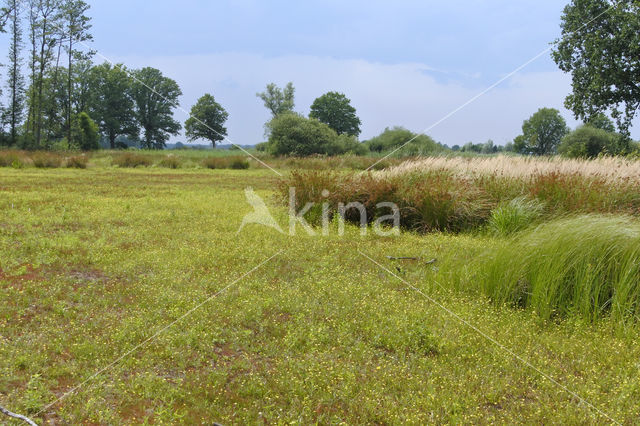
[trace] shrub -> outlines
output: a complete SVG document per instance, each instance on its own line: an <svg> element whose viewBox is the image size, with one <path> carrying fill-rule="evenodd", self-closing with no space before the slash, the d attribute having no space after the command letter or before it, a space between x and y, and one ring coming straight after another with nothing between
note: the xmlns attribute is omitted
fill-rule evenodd
<svg viewBox="0 0 640 426"><path fill-rule="evenodd" d="M617 155L626 151L621 135L600 129L587 125L585 125L566 135L559 146L558 151L562 156L570 158L594 158L601 154Z"/></svg>
<svg viewBox="0 0 640 426"><path fill-rule="evenodd" d="M134 153L124 153L113 156L113 164L125 168L133 168L141 166L143 167L147 167L153 164L152 158L148 156L143 155Z"/></svg>
<svg viewBox="0 0 640 426"><path fill-rule="evenodd" d="M543 206L538 200L531 200L524 197L518 197L507 203L503 203L493 211L489 220L489 228L494 235L507 236L522 230L528 226L538 217L542 214Z"/></svg>
<svg viewBox="0 0 640 426"><path fill-rule="evenodd" d="M72 122L72 132L74 136L73 140L80 150L87 151L92 150L96 150L100 148L100 134L98 125L96 124L86 112L82 112L75 116Z"/></svg>
<svg viewBox="0 0 640 426"><path fill-rule="evenodd" d="M248 161L245 159L237 158L235 158L231 160L230 167L232 169L238 170L249 169L250 165Z"/></svg>
<svg viewBox="0 0 640 426"><path fill-rule="evenodd" d="M63 159L58 154L43 152L36 152L31 156L34 166L38 168L58 168L62 166Z"/></svg>
<svg viewBox="0 0 640 426"><path fill-rule="evenodd" d="M242 156L236 157L208 157L203 159L201 163L203 167L211 169L234 169L238 170L247 169L251 166L250 165L246 158Z"/></svg>
<svg viewBox="0 0 640 426"><path fill-rule="evenodd" d="M327 125L315 119L308 119L297 114L291 113L286 113L275 117L268 125L269 135L269 152L275 155L283 155L306 156L317 154L336 154L339 149L337 140L338 136L337 133Z"/></svg>
<svg viewBox="0 0 640 426"><path fill-rule="evenodd" d="M574 315L593 321L609 313L618 320L634 317L640 313L640 224L627 217L585 215L553 221L526 232L518 238L491 251L479 267L483 272L479 280L486 294L497 304L507 304L533 309L544 319Z"/></svg>
<svg viewBox="0 0 640 426"><path fill-rule="evenodd" d="M173 169L176 169L180 167L181 163L181 159L174 155L170 154L162 159L159 164L162 167Z"/></svg>
<svg viewBox="0 0 640 426"><path fill-rule="evenodd" d="M402 127L395 127L391 129L387 128L379 135L365 142L364 145L372 152L382 152L391 151L399 148L398 155L408 156L427 155L446 150L429 136L414 133Z"/></svg>
<svg viewBox="0 0 640 426"><path fill-rule="evenodd" d="M71 168L86 169L88 164L88 157L85 155L76 155L78 156L74 156L67 158L66 166L67 168Z"/></svg>
<svg viewBox="0 0 640 426"><path fill-rule="evenodd" d="M0 167L4 167L23 168L27 161L27 159L23 152L17 151L0 151Z"/></svg>

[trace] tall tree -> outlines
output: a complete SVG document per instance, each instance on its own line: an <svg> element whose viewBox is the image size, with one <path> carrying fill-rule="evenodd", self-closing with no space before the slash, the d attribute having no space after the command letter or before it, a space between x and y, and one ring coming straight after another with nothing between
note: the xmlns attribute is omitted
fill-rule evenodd
<svg viewBox="0 0 640 426"><path fill-rule="evenodd" d="M309 117L314 118L328 125L339 134L345 134L357 137L360 133L361 120L357 117L355 108L351 106L350 101L344 94L336 92L329 92L314 100Z"/></svg>
<svg viewBox="0 0 640 426"><path fill-rule="evenodd" d="M30 100L33 111L35 142L36 147L42 147L42 139L45 87L45 74L53 56L53 51L59 43L60 21L61 0L30 0L31 4L30 11L30 20L33 49L32 54L32 63L34 75L32 77L32 88Z"/></svg>
<svg viewBox="0 0 640 426"><path fill-rule="evenodd" d="M118 136L127 135L136 140L140 131L136 119L135 105L132 95L132 81L125 67L120 64L113 66L105 63L91 69L86 78L91 89L87 101L89 114L97 123L102 133L109 141L111 149L115 149L115 141Z"/></svg>
<svg viewBox="0 0 640 426"><path fill-rule="evenodd" d="M227 134L227 129L223 126L228 118L228 114L222 106L215 100L214 96L208 94L204 94L191 109L190 117L185 121L185 132L188 139L192 141L199 139L204 139L210 141L215 149L216 142L224 140Z"/></svg>
<svg viewBox="0 0 640 426"><path fill-rule="evenodd" d="M618 125L619 130L628 138L631 122L640 110L640 0L618 0L613 5L607 0L573 0L565 7L562 19L562 36L556 43L553 58L563 72L571 73L573 93L566 98L566 107L573 111L576 117L588 122L596 114L610 110Z"/></svg>
<svg viewBox="0 0 640 426"><path fill-rule="evenodd" d="M73 83L73 63L74 59L82 60L91 58L93 51L83 54L75 48L76 44L84 43L93 39L89 31L92 25L90 23L91 18L86 15L86 13L90 7L84 0L66 0L62 8L62 19L65 23L66 46L65 47L68 57L67 89L66 122L67 136L69 143L72 143L71 119L72 115Z"/></svg>
<svg viewBox="0 0 640 426"><path fill-rule="evenodd" d="M135 102L138 122L144 131L143 147L149 149L164 149L171 135L177 135L181 129L181 125L173 117L173 111L179 104L179 97L183 94L176 81L164 76L158 69L147 67L133 73L134 80L133 87L133 98Z"/></svg>
<svg viewBox="0 0 640 426"><path fill-rule="evenodd" d="M7 86L9 90L9 104L5 112L5 121L9 123L10 141L10 145L17 145L18 133L18 128L23 118L25 97L24 93L25 89L25 84L21 69L22 67L21 50L23 46L22 29L20 21L20 14L21 0L6 0L5 10L9 17L9 24L11 36L9 50L9 69L8 73Z"/></svg>
<svg viewBox="0 0 640 426"><path fill-rule="evenodd" d="M270 110L274 118L283 113L292 112L294 107L294 103L295 89L292 82L290 82L281 90L276 84L272 83L268 84L265 92L257 93L256 96L263 100L265 107Z"/></svg>
<svg viewBox="0 0 640 426"><path fill-rule="evenodd" d="M514 144L519 152L526 154L541 155L550 155L555 153L562 139L569 131L565 121L558 110L551 108L541 108L528 119L524 121L522 128L523 134L518 137L514 140Z"/></svg>

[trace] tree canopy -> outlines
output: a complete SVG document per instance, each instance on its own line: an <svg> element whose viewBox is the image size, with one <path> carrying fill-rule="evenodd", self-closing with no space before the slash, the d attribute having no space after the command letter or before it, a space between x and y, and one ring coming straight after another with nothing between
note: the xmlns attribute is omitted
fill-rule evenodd
<svg viewBox="0 0 640 426"><path fill-rule="evenodd" d="M350 101L344 94L336 92L329 92L315 99L311 107L311 111L308 117L317 119L321 122L326 124L337 132L337 134L345 134L353 136L358 136L362 130L360 130L361 120L357 117L355 108L351 106Z"/></svg>
<svg viewBox="0 0 640 426"><path fill-rule="evenodd" d="M295 89L292 82L290 82L282 89L280 88L274 83L267 84L266 91L255 94L256 96L263 100L265 106L272 114L274 118L284 113L291 112L293 111L294 105Z"/></svg>
<svg viewBox="0 0 640 426"><path fill-rule="evenodd" d="M556 153L558 146L563 138L569 131L566 122L558 110L551 108L541 108L528 119L523 122L522 129L523 133L514 140L514 148L517 152L525 154L542 155L550 155Z"/></svg>
<svg viewBox="0 0 640 426"><path fill-rule="evenodd" d="M194 140L203 139L210 141L215 149L216 142L224 140L227 135L227 129L223 126L228 118L228 113L215 99L211 94L204 94L191 109L190 116L185 123L185 132L188 139L192 141Z"/></svg>
<svg viewBox="0 0 640 426"><path fill-rule="evenodd" d="M596 114L611 110L612 116L616 119L620 132L628 137L632 119L636 116L640 108L640 2L636 0L623 0L614 2L613 7L608 0L573 0L565 7L562 19L562 34L553 52L553 58L561 70L572 75L572 92L566 99L566 107L574 112L576 117L588 122Z"/></svg>
<svg viewBox="0 0 640 426"><path fill-rule="evenodd" d="M178 100L182 93L181 89L175 81L163 75L160 70L148 67L133 72L135 79L132 87L133 97L136 107L137 118L144 133L141 147L151 149L163 149L171 135L177 135L183 127L173 117L173 111L179 104Z"/></svg>

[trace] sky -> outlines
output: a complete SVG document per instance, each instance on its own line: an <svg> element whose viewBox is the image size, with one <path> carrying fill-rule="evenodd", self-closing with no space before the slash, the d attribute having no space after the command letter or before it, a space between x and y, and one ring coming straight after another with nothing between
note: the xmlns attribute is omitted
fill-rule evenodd
<svg viewBox="0 0 640 426"><path fill-rule="evenodd" d="M373 137L388 127L403 126L415 132L425 132L438 141L450 145L491 140L504 145L520 133L522 122L541 107L558 108L572 128L579 124L563 106L564 97L570 92L570 77L559 71L547 52L512 76L514 70L549 48L560 32L560 17L567 0L451 0L445 1L419 0L324 0L291 1L277 0L181 0L89 0L94 36L92 47L100 54L95 58L99 63L105 58L135 68L153 66L178 82L182 89L181 107L188 111L200 96L209 92L229 112L228 129L229 142L249 146L264 140L264 124L271 116L256 96L270 81L282 86L291 80L296 88L296 111L306 115L313 100L327 91L340 91L350 98L362 122L361 141ZM189 115L178 110L175 118L183 123ZM640 139L640 127L637 123L631 135ZM508 76L500 85L485 93L486 89ZM171 140L186 142L184 135Z"/></svg>

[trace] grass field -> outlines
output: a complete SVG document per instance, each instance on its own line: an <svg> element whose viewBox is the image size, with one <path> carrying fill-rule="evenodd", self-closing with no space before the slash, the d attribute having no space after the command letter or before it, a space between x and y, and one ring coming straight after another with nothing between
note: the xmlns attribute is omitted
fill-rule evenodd
<svg viewBox="0 0 640 426"><path fill-rule="evenodd" d="M294 237L254 224L237 233L243 217L251 211L243 190L249 186L265 199L280 224L287 228L288 212L277 196L278 176L266 169L230 170L107 167L98 156L89 169L0 168L0 405L46 424L154 424L361 423L394 424L456 423L635 424L640 412L640 331L635 323L621 323L608 316L592 322L575 315L547 320L531 309L518 309L493 302L480 289L478 265L490 249L503 250L507 240L481 232L456 234L404 232L398 237L360 236L360 229L348 225L345 235L310 236L300 229ZM417 257L421 260L390 260L386 257Z"/></svg>

